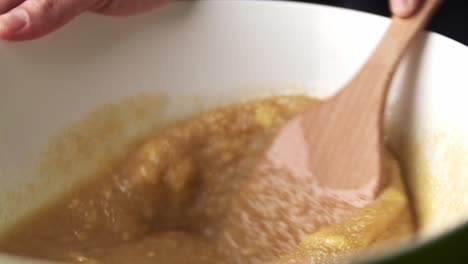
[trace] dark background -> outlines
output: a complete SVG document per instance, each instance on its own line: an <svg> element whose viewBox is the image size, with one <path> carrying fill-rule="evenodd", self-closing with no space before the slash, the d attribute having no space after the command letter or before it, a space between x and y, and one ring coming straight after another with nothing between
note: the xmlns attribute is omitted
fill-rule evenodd
<svg viewBox="0 0 468 264"><path fill-rule="evenodd" d="M429 26L429 29L456 40L468 46L468 0L445 0L443 5ZM388 6L388 0L308 0L299 1L301 2L317 3L355 9L382 15L389 16L390 12Z"/></svg>

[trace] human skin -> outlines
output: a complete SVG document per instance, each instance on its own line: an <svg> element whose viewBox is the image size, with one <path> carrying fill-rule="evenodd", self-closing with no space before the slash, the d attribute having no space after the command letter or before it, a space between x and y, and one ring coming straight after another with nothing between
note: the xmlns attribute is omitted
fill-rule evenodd
<svg viewBox="0 0 468 264"><path fill-rule="evenodd" d="M172 0L0 0L0 39L15 41L29 40L39 38L48 34L60 28L79 15L86 12L93 12L108 15L123 16L132 15L148 11L162 6ZM398 16L405 17L411 16L417 9L422 0L389 0L390 7L393 13Z"/></svg>

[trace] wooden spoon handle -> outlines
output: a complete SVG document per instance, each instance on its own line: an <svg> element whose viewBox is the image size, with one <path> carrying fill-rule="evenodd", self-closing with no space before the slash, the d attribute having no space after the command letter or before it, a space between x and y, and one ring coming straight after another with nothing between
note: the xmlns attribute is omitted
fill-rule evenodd
<svg viewBox="0 0 468 264"><path fill-rule="evenodd" d="M364 99L365 103L369 107L368 111L373 111L380 116L385 107L385 103L389 87L395 71L404 53L415 37L425 26L432 15L444 0L425 0L417 13L408 18L401 18L394 16L390 25L385 34L364 66L351 82L354 84L352 89L343 92L348 93L347 96Z"/></svg>

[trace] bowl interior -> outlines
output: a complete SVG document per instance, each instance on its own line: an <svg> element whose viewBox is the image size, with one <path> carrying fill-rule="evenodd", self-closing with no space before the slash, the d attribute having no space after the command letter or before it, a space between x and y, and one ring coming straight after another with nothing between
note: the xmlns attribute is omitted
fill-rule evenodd
<svg viewBox="0 0 468 264"><path fill-rule="evenodd" d="M0 43L0 96L0 234L19 219L87 177L92 177L98 163L116 159L134 139L151 131L155 126L200 110L222 104L271 94L303 93L322 98L333 94L357 71L384 32L389 19L359 12L317 5L271 1L235 1L213 0L176 3L156 12L126 19L85 15L57 33L37 41L26 43ZM386 118L388 142L400 158L417 210L423 238L436 236L468 220L468 197L463 193L468 187L468 124L465 120L468 77L464 72L468 65L468 48L442 36L426 32L414 46L400 67L392 87ZM60 156L60 166L41 168L45 147L64 129L98 107L135 94L145 101L144 107L127 98L128 116L118 116L122 126L119 133L108 134L109 140L94 141L89 135L84 135L90 156ZM60 141L53 145L55 153L73 152L76 147ZM97 127L93 120L86 120L89 127ZM113 142L121 142L120 146L111 146ZM80 166L76 166L76 158L80 158Z"/></svg>

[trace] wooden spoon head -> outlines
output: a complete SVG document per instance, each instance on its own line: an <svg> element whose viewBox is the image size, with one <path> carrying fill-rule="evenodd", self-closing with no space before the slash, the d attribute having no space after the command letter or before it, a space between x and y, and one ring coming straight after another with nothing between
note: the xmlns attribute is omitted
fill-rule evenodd
<svg viewBox="0 0 468 264"><path fill-rule="evenodd" d="M311 190L323 197L327 197L346 202L354 206L362 206L373 200L386 181L386 177L383 173L383 142L379 116L370 112L368 116L356 115L355 111L360 111L359 107L348 105L353 102L340 94L332 99L319 103L291 120L279 133L268 150L259 167L268 167L270 171L281 171L281 175L286 173L291 177L295 178L302 177L307 177L311 179Z"/></svg>

